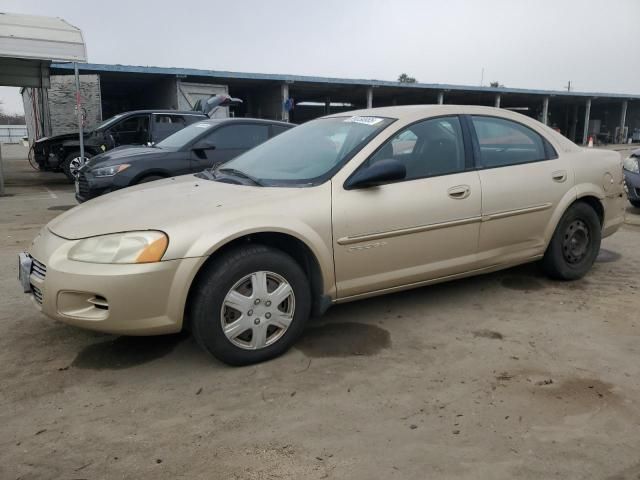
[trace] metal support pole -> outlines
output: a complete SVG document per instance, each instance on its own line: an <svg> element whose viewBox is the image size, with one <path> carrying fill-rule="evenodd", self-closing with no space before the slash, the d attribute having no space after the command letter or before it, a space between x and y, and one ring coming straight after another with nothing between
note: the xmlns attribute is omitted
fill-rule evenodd
<svg viewBox="0 0 640 480"><path fill-rule="evenodd" d="M0 196L3 196L5 192L4 185L3 161L2 157L1 144L0 146Z"/></svg>
<svg viewBox="0 0 640 480"><path fill-rule="evenodd" d="M81 103L80 84L78 67L76 62L74 62L74 71L76 91L76 104L79 133L80 157L81 161L84 162L85 155L84 154L84 144L83 123Z"/></svg>
<svg viewBox="0 0 640 480"><path fill-rule="evenodd" d="M548 124L548 113L549 101L549 97L545 97L543 100L542 121L543 124L546 125Z"/></svg>
<svg viewBox="0 0 640 480"><path fill-rule="evenodd" d="M626 121L626 116L628 103L627 99L622 102L621 110L620 125L620 143L624 143L625 141L624 133L624 129Z"/></svg>
<svg viewBox="0 0 640 480"><path fill-rule="evenodd" d="M576 134L578 119L578 105L574 105L573 108L571 123L569 137L570 140L574 142L576 141Z"/></svg>
<svg viewBox="0 0 640 480"><path fill-rule="evenodd" d="M591 100L590 98L586 100L586 103L585 108L586 106L584 121L583 135L582 142L583 145L586 145L588 141L588 138L589 121L591 105Z"/></svg>
<svg viewBox="0 0 640 480"><path fill-rule="evenodd" d="M501 102L501 96L500 94L496 94L495 99L495 106L496 108L500 108Z"/></svg>
<svg viewBox="0 0 640 480"><path fill-rule="evenodd" d="M366 108L368 109L373 108L373 87L368 87L366 91Z"/></svg>
<svg viewBox="0 0 640 480"><path fill-rule="evenodd" d="M282 120L286 122L289 122L289 112L285 107L285 103L283 103L289 99L289 86L286 82L281 85L281 110Z"/></svg>
<svg viewBox="0 0 640 480"><path fill-rule="evenodd" d="M437 99L437 103L441 105L442 104L444 103L444 93L439 91Z"/></svg>

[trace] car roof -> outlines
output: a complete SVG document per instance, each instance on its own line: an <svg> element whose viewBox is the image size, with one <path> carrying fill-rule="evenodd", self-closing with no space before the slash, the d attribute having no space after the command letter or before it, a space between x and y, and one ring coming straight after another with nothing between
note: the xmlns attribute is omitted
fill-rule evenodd
<svg viewBox="0 0 640 480"><path fill-rule="evenodd" d="M140 114L170 114L193 115L207 117L204 113L192 110L191 111L169 110L171 109L164 110L160 109L154 110L156 109L147 109L143 110L137 110L122 112L117 115L123 116L127 115Z"/></svg>
<svg viewBox="0 0 640 480"><path fill-rule="evenodd" d="M263 119L240 117L233 117L229 118L223 118L205 119L197 123L207 123L212 126L217 125L227 124L246 123L251 123L269 125L278 125L291 128L297 125L294 124L276 120Z"/></svg>
<svg viewBox="0 0 640 480"><path fill-rule="evenodd" d="M547 139L551 139L565 151L575 151L579 147L561 134L531 117L503 108L473 105L452 105L430 104L428 105L412 105L381 107L351 111L329 115L322 118L333 118L349 116L376 116L399 120L404 124L415 122L426 118L447 115L482 115L498 117L514 121L525 125L543 134Z"/></svg>

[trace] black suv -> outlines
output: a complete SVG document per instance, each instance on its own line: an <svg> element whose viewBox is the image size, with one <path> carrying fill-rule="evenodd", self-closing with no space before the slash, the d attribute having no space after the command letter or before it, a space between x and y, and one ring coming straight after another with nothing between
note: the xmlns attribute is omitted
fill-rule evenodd
<svg viewBox="0 0 640 480"><path fill-rule="evenodd" d="M209 118L204 113L193 111L155 110L139 110L118 114L103 122L93 130L85 132L84 138L85 158L89 158L122 145L142 145L159 142L192 123ZM74 180L77 171L83 162L80 158L79 142L78 133L40 138L34 143L33 152L34 159L41 170L63 171L70 180Z"/></svg>
<svg viewBox="0 0 640 480"><path fill-rule="evenodd" d="M152 146L138 146L120 147L93 158L80 168L76 182L76 199L80 202L129 186L179 175L198 172L226 162L296 125L288 123L269 120L242 118L229 118L227 119L204 119L185 128Z"/></svg>

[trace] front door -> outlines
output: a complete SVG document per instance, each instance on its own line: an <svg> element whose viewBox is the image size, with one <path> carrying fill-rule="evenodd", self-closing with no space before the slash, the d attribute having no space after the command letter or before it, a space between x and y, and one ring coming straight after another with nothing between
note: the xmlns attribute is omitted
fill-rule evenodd
<svg viewBox="0 0 640 480"><path fill-rule="evenodd" d="M413 124L397 133L363 164L367 166L383 159L393 158L403 162L407 171L406 178L402 181L374 187L346 190L342 184L332 184L333 198L334 255L338 297L343 298L393 288L457 274L474 268L478 241L481 215L481 193L479 175L473 168L470 152L465 152L460 120L456 115L426 120Z"/></svg>
<svg viewBox="0 0 640 480"><path fill-rule="evenodd" d="M481 225L478 258L481 266L486 267L532 257L543 253L545 248L545 234L556 207L574 185L573 172L568 160L558 156L552 146L539 134L525 125L506 119L487 116L471 116L471 121L477 140L479 172L482 189L482 207L483 221Z"/></svg>
<svg viewBox="0 0 640 480"><path fill-rule="evenodd" d="M109 131L114 140L115 146L128 145L139 145L146 144L149 140L149 115L144 114L130 116L111 127Z"/></svg>
<svg viewBox="0 0 640 480"><path fill-rule="evenodd" d="M195 153L192 157L192 165L193 171L201 171L206 168L209 168L217 164L225 163L239 155L265 141L269 139L269 126L265 124L236 123L236 124L225 125L216 129L204 138L198 141L198 145L195 146ZM203 146L202 150L198 151L199 144Z"/></svg>

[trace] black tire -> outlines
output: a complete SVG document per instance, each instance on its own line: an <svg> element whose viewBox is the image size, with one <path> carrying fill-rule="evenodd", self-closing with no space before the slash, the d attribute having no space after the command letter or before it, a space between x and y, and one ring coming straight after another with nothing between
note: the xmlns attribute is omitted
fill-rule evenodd
<svg viewBox="0 0 640 480"><path fill-rule="evenodd" d="M70 167L71 161L75 158L80 156L80 151L73 151L66 156L63 161L60 165L60 167L63 172L71 182L75 182L75 177L72 173ZM85 151L84 158L89 159L94 156L90 153Z"/></svg>
<svg viewBox="0 0 640 480"><path fill-rule="evenodd" d="M631 205L637 208L640 208L640 201L638 200L630 200L628 201L632 204Z"/></svg>
<svg viewBox="0 0 640 480"><path fill-rule="evenodd" d="M233 249L211 262L199 276L194 292L190 299L190 327L193 335L200 346L224 363L236 366L258 363L281 355L291 347L303 331L310 314L311 298L309 283L304 271L290 256L279 250L258 244L252 244ZM250 350L237 346L228 339L223 330L221 315L224 300L228 292L244 277L258 271L272 272L284 278L291 287L295 298L295 306L291 322L280 338L271 344L255 350Z"/></svg>
<svg viewBox="0 0 640 480"><path fill-rule="evenodd" d="M167 178L160 175L150 175L142 178L135 183L137 184L141 184L163 179Z"/></svg>
<svg viewBox="0 0 640 480"><path fill-rule="evenodd" d="M575 280L583 277L590 269L595 261L600 249L602 227L598 215L591 206L583 202L578 202L570 206L564 214L558 224L541 263L544 271L551 278L562 280Z"/></svg>

